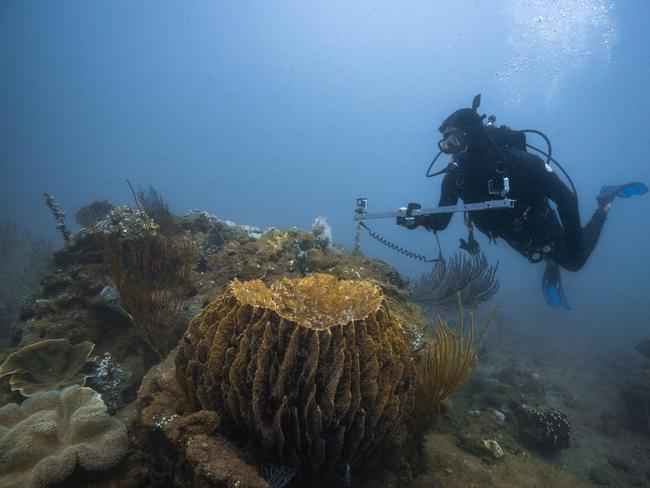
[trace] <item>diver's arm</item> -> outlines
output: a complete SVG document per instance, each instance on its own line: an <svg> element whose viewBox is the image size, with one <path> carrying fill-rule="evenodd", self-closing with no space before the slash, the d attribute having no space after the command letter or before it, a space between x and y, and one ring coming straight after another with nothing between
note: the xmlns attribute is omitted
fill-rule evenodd
<svg viewBox="0 0 650 488"><path fill-rule="evenodd" d="M449 206L454 205L458 202L459 196L455 179L456 178L446 173L441 186L441 195L439 201L438 206ZM424 226L427 230L438 231L446 229L452 217L453 213L442 213L440 214L433 214L422 216L417 219L417 223Z"/></svg>

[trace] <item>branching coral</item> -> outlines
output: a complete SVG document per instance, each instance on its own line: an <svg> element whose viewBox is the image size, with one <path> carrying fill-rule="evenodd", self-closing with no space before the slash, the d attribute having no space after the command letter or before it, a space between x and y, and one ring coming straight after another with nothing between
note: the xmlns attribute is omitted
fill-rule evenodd
<svg viewBox="0 0 650 488"><path fill-rule="evenodd" d="M453 331L444 318L439 317L434 339L426 341L416 357L415 366L415 398L414 417L425 421L437 412L441 402L455 391L465 385L470 378L478 361L478 350L482 337L492 318L490 317L476 339L473 313L469 315L470 326L465 329L462 306L458 299L458 325Z"/></svg>
<svg viewBox="0 0 650 488"><path fill-rule="evenodd" d="M276 463L299 468L304 475L311 477L329 473L347 463L357 463L367 458L396 436L412 404L412 368L410 350L402 326L390 312L385 298L378 287L368 282L340 280L325 274L314 274L299 280L282 279L269 288L261 281L232 282L227 292L216 300L192 321L179 349L177 361L177 378L193 409L210 409L219 412L225 425L234 431L251 436Z"/></svg>
<svg viewBox="0 0 650 488"><path fill-rule="evenodd" d="M5 361L0 367L0 377L11 375L10 383L12 390L21 392L21 394L28 397L45 390L56 389L76 384L83 385L88 377L92 375L90 371L89 357L94 347L93 343L86 341L72 346L67 339L48 339L24 347L9 355Z"/></svg>
<svg viewBox="0 0 650 488"><path fill-rule="evenodd" d="M412 299L422 308L426 315L432 318L440 314L444 315L455 308L459 292L463 304L467 307L472 308L491 299L499 289L499 284L496 274L499 265L490 266L484 254L474 257L469 257L457 252L449 261L441 260L436 262L431 272L423 274L412 288Z"/></svg>
<svg viewBox="0 0 650 488"><path fill-rule="evenodd" d="M49 391L33 396L20 405L10 404L0 408L0 485L7 488L40 487L58 483L66 479L78 465L89 471L104 470L113 466L124 456L128 448L128 436L123 423L105 413L106 409L98 393L91 389L74 385L61 391Z"/></svg>

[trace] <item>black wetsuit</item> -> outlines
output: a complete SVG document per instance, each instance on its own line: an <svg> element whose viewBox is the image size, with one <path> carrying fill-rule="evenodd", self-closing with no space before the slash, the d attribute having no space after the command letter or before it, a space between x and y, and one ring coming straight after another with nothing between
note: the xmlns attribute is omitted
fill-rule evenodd
<svg viewBox="0 0 650 488"><path fill-rule="evenodd" d="M583 266L595 247L606 219L606 211L597 210L585 227L581 227L577 198L560 179L539 157L518 149L508 149L499 157L487 157L471 161L460 161L457 169L446 173L442 183L440 206L457 204L459 198L465 203L475 203L504 197L489 194L488 181L494 178L496 185L502 185L503 177L509 177L510 191L507 197L516 201L513 209L484 210L469 213L470 220L479 230L493 239L502 238L523 255L534 262L544 259L551 259L567 270L576 271ZM422 216L416 222L435 232L448 226L452 213ZM549 199L557 205L557 211L550 206Z"/></svg>

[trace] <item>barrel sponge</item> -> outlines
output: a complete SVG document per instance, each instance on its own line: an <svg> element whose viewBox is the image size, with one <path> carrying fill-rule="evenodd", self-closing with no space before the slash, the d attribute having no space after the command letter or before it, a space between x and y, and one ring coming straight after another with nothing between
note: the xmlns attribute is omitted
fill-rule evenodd
<svg viewBox="0 0 650 488"><path fill-rule="evenodd" d="M378 286L366 281L339 280L332 275L315 273L305 278L279 280L269 288L260 280L244 282L233 280L226 291L192 320L179 348L176 365L177 380L183 390L191 410L215 410L221 414L223 425L235 433L245 433L261 445L266 456L278 463L291 465L311 477L330 473L348 463L359 463L381 449L388 441L396 439L413 404L413 370L409 345L400 322L390 312L387 301Z"/></svg>
<svg viewBox="0 0 650 488"><path fill-rule="evenodd" d="M128 447L128 438L125 426L120 422L106 413L106 408L98 393L89 388L74 385L59 391L53 390L34 395L20 405L10 403L0 409L0 487L37 487L46 486L63 481L73 472L77 464L89 471L111 468L126 454Z"/></svg>

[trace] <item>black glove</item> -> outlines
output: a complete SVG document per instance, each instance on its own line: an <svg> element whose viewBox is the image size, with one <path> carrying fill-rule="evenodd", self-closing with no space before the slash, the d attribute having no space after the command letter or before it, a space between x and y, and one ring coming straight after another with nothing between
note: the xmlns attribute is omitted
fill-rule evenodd
<svg viewBox="0 0 650 488"><path fill-rule="evenodd" d="M406 216L400 216L396 217L396 224L402 226L406 227L408 229L414 229L422 224L422 216L412 216L412 212L422 207L420 204L412 202L408 204L406 211Z"/></svg>
<svg viewBox="0 0 650 488"><path fill-rule="evenodd" d="M420 224L421 223L417 221L421 218L419 217L404 217L400 216L396 217L396 224L400 226L402 226L408 229L413 229L417 228Z"/></svg>
<svg viewBox="0 0 650 488"><path fill-rule="evenodd" d="M468 240L460 239L460 248L468 252L472 256L478 256L480 253L480 246L478 242L474 237L473 229L473 225L470 223L469 225Z"/></svg>
<svg viewBox="0 0 650 488"><path fill-rule="evenodd" d="M480 247L479 243L475 240L471 238L468 242L461 238L460 241L460 248L468 252L472 256L478 256L480 253Z"/></svg>

